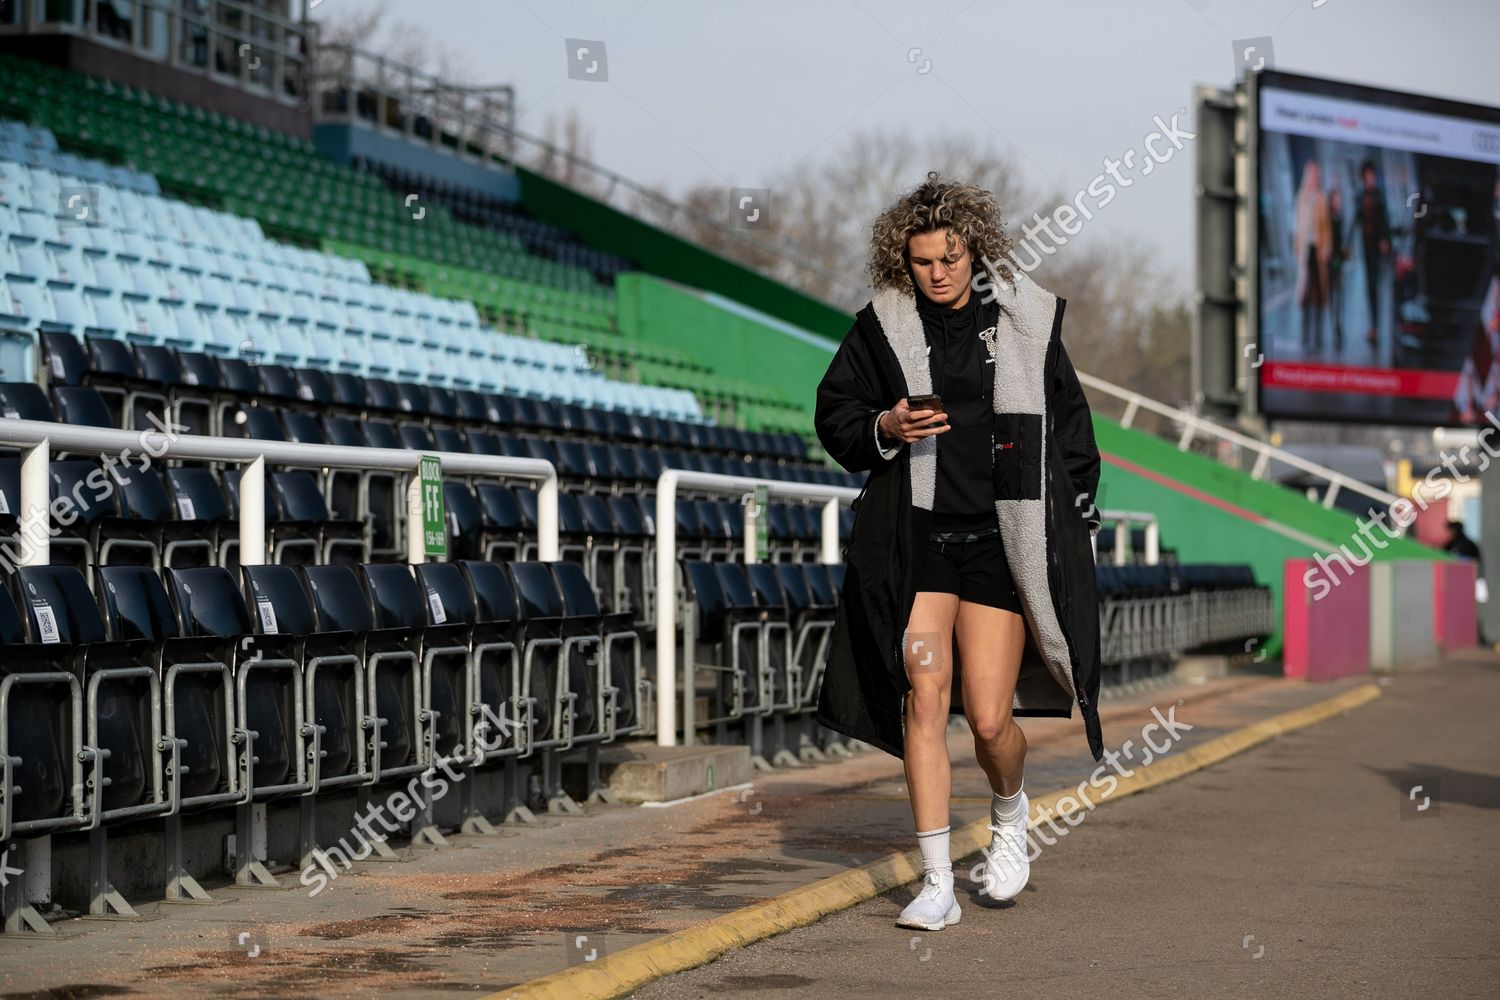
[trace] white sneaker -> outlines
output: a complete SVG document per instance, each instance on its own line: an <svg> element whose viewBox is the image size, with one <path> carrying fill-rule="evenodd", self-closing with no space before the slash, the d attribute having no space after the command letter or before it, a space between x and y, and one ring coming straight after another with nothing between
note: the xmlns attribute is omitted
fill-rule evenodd
<svg viewBox="0 0 1500 1000"><path fill-rule="evenodd" d="M1027 836L1029 809L1029 800L1022 790L1018 817L1013 823L987 826L992 832L992 841L985 858L983 891L993 899L1003 901L1014 899L1029 881L1029 865Z"/></svg>
<svg viewBox="0 0 1500 1000"><path fill-rule="evenodd" d="M934 870L924 876L924 885L917 895L902 911L897 921L897 926L928 930L940 930L959 921L961 913L954 890L954 880L952 871Z"/></svg>

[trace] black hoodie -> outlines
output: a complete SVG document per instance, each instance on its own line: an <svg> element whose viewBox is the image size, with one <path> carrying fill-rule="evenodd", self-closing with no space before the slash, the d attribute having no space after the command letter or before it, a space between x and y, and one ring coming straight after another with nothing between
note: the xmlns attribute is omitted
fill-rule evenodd
<svg viewBox="0 0 1500 1000"><path fill-rule="evenodd" d="M995 526L994 490L991 471L993 363L979 335L998 323L998 302L983 303L972 291L963 306L953 308L931 300L916 288L916 303L929 347L933 391L941 397L951 429L937 436L937 469L932 526L935 531L969 531Z"/></svg>

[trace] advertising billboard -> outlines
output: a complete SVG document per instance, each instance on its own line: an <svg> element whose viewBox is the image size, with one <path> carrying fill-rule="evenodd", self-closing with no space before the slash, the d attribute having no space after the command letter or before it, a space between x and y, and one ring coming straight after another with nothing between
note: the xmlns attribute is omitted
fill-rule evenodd
<svg viewBox="0 0 1500 1000"><path fill-rule="evenodd" d="M1268 417L1440 426L1477 426L1500 409L1500 109L1272 71L1252 75L1251 112L1255 133L1257 338L1246 354L1255 369L1259 412Z"/></svg>

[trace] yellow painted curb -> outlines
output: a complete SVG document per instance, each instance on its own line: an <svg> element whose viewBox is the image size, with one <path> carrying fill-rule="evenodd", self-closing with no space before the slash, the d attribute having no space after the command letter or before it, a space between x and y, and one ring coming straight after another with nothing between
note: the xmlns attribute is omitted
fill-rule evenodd
<svg viewBox="0 0 1500 1000"><path fill-rule="evenodd" d="M610 1000L655 979L699 966L733 949L802 926L916 880L921 874L920 851L914 850L894 854L700 924L494 994L484 1000ZM1320 722L1381 697L1381 689L1376 684L1366 684L1319 703L1282 714L1220 736L1185 752L1169 754L1125 776L1113 775L1100 780L1115 782L1112 790L1094 797L1095 804L1140 792L1215 764L1282 734ZM1079 800L1084 781L1077 786L1031 798L1029 828L1034 831L1050 817L1062 818L1086 811ZM949 853L959 860L989 845L988 816L951 832ZM1073 805L1059 811L1058 802L1069 798Z"/></svg>

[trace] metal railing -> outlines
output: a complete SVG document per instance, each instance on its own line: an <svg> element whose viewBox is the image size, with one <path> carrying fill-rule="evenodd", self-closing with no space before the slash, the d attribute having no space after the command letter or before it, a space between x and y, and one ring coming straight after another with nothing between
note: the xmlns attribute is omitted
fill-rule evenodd
<svg viewBox="0 0 1500 1000"><path fill-rule="evenodd" d="M1336 471L1182 409L1158 401L1080 371L1077 376L1082 384L1124 401L1127 405L1119 421L1123 427L1131 428L1137 413L1144 409L1179 423L1183 427L1178 439L1178 449L1187 452L1198 435L1228 442L1256 454L1256 459L1248 474L1254 479L1265 481L1272 458L1323 480L1328 486L1320 504L1331 510L1340 491L1345 489L1374 501L1384 509L1399 499L1396 495L1346 476ZM1404 533L1405 525L1393 524L1394 528Z"/></svg>
<svg viewBox="0 0 1500 1000"><path fill-rule="evenodd" d="M598 181L593 187L572 184L577 190L632 216L642 203L650 203L669 224L692 223L678 230L682 236L695 227L705 227L748 251L818 275L825 284L835 285L860 300L868 294L867 286L810 262L794 248L755 238L749 231L702 214L645 185L515 126L514 93L510 86L462 87L400 62L344 44L320 43L309 77L309 106L316 122L356 121L400 134L408 140L440 145L452 154L486 164L491 154L505 159L507 168L518 161L518 145L537 152L534 168L546 175L558 160ZM623 192L637 200L616 199Z"/></svg>
<svg viewBox="0 0 1500 1000"><path fill-rule="evenodd" d="M317 46L308 81L310 111L318 122L356 121L401 135L407 141L438 145L452 154L485 162L490 153L511 161L514 157L515 89L509 85L461 86L404 63L347 44L323 42Z"/></svg>
<svg viewBox="0 0 1500 1000"><path fill-rule="evenodd" d="M0 444L22 450L20 483L18 549L22 566L46 566L50 561L53 509L49 468L53 451L120 456L123 464L130 456L147 455L154 461L185 459L241 464L239 520L240 565L262 565L266 558L265 489L265 463L304 467L338 468L407 473L407 557L412 564L425 561L420 465L423 454L434 454L441 460L443 475L516 477L538 480L539 559L554 562L558 557L558 476L551 462L537 459L277 442L174 434L158 430L133 431L14 419L0 420ZM26 899L40 903L51 897L50 835L44 835L26 840ZM40 930L33 911L23 907L12 914L13 900L6 901L7 930L19 930L21 922ZM262 834L265 812L247 813L235 822L251 824ZM241 843L252 843L248 828ZM96 486L95 502L103 502ZM16 682L9 678L3 691Z"/></svg>
<svg viewBox="0 0 1500 1000"><path fill-rule="evenodd" d="M285 17L264 6L233 0L73 0L18 0L0 6L0 35L73 35L292 106L302 107L310 55L315 50L315 24Z"/></svg>
<svg viewBox="0 0 1500 1000"><path fill-rule="evenodd" d="M839 502L853 500L860 492L853 488L778 481L677 469L664 469L657 479L655 539L656 549L656 643L657 743L661 746L677 746L677 578L676 501L679 488L752 497L757 487L766 486L769 498L823 500L819 563L839 564ZM689 648L684 652L688 672L684 683L682 719L685 746L695 743L696 690L691 669L695 651ZM745 504L745 562L755 562L757 518L769 515L752 502Z"/></svg>
<svg viewBox="0 0 1500 1000"><path fill-rule="evenodd" d="M1111 510L1100 510L1101 524L1115 524L1112 555L1115 565L1126 565L1129 561L1131 550L1131 526L1135 524L1145 525L1145 561L1147 565L1157 565L1160 560L1160 529L1156 515L1146 512ZM1098 536L1093 536L1096 545ZM1096 562L1099 553L1095 550Z"/></svg>
<svg viewBox="0 0 1500 1000"><path fill-rule="evenodd" d="M407 473L407 559L414 564L425 561L419 467L423 453L438 456L444 476L502 476L540 480L538 495L539 560L558 560L558 479L555 467L547 460L498 456L293 443L174 434L157 430L131 431L22 420L0 420L0 444L22 449L19 520L26 565L47 565L50 560L50 540L53 535L49 467L52 450L80 453L148 454L155 460L191 459L244 465L240 480L239 561L242 565L263 565L266 557L265 498L264 477L266 464Z"/></svg>

